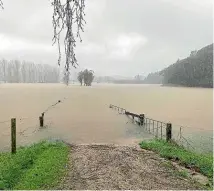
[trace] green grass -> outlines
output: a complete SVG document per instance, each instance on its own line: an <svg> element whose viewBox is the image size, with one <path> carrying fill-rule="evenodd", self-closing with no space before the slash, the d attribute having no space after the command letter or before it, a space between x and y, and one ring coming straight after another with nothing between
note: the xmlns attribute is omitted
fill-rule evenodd
<svg viewBox="0 0 214 191"><path fill-rule="evenodd" d="M181 171L177 171L176 174L179 176L186 178L188 177L188 172L185 170L179 170Z"/></svg>
<svg viewBox="0 0 214 191"><path fill-rule="evenodd" d="M141 148L154 151L160 154L161 157L172 160L176 160L177 161L182 165L186 167L192 168L206 176L211 179L213 178L213 154L206 155L200 154L190 151L187 150L175 144L171 143L161 140L153 140L148 142L144 142L144 141L140 143Z"/></svg>
<svg viewBox="0 0 214 191"><path fill-rule="evenodd" d="M64 143L60 142L50 142L44 141L37 144L27 147L23 147L17 150L17 154L4 153L0 153L0 189L19 189L24 190L33 189L35 190L48 189L52 188L57 185L63 175L66 171L66 166L68 161L68 157L69 149Z"/></svg>

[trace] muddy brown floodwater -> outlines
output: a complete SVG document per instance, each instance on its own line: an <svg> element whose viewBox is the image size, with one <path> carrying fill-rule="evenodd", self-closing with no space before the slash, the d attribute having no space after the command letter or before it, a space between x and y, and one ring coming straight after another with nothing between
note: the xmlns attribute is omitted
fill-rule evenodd
<svg viewBox="0 0 214 191"><path fill-rule="evenodd" d="M62 84L0 84L0 149L8 149L10 145L10 121L3 123L13 117L17 117L17 129L18 135L17 139L18 145L30 143L45 138L51 138L62 139L70 143L104 143L129 144L136 143L143 139L151 138L151 135L138 128L134 125L124 116L119 114L115 111L109 109L109 104L113 104L119 106L136 113L145 113L146 116L162 121L171 122L174 129L180 125L186 126L185 131L192 136L197 135L208 135L212 136L212 89L194 88L163 87L156 85L115 85L95 84L91 87L81 87L77 85L66 86ZM39 117L43 111L47 109L50 105L55 103L60 99L62 102L49 110L45 115L45 128L39 130Z"/></svg>

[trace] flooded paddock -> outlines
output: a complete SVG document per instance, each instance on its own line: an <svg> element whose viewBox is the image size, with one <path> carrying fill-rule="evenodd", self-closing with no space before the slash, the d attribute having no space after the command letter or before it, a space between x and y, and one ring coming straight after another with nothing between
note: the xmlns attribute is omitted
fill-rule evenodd
<svg viewBox="0 0 214 191"><path fill-rule="evenodd" d="M151 118L158 120L172 123L174 129L178 129L181 124L185 127L184 132L194 137L196 135L212 136L212 124L213 118L212 105L212 89L194 88L162 87L158 85L132 85L94 84L90 87L82 87L78 85L72 85L66 86L62 84L0 84L0 146L1 151L10 147L10 119L15 117L17 121L17 141L18 145L22 145L30 143L46 138L62 139L71 143L105 143L128 144L136 143L143 139L148 139L152 136L142 129L131 123L129 119L113 110L109 109L109 104L113 104L119 106L135 113L142 113ZM39 129L39 116L51 105L59 100L63 101L50 109L45 114L44 122L46 127Z"/></svg>

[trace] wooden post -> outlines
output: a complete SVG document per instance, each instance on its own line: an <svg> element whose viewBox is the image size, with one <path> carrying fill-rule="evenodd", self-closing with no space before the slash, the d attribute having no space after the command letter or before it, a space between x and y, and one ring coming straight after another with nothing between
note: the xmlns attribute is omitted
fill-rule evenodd
<svg viewBox="0 0 214 191"><path fill-rule="evenodd" d="M155 135L154 128L154 120L152 121L153 123L153 135Z"/></svg>
<svg viewBox="0 0 214 191"><path fill-rule="evenodd" d="M148 132L148 129L147 124L148 126L147 118L145 118L145 128Z"/></svg>
<svg viewBox="0 0 214 191"><path fill-rule="evenodd" d="M161 123L161 140L162 138L162 121Z"/></svg>
<svg viewBox="0 0 214 191"><path fill-rule="evenodd" d="M144 123L145 115L143 114L141 114L139 115L140 125L144 125Z"/></svg>
<svg viewBox="0 0 214 191"><path fill-rule="evenodd" d="M44 125L44 113L41 114L43 115L39 117L40 125L40 127L43 127Z"/></svg>
<svg viewBox="0 0 214 191"><path fill-rule="evenodd" d="M157 127L156 132L156 138L158 138L158 134L159 122L157 120L156 124L157 122L157 126L156 129Z"/></svg>
<svg viewBox="0 0 214 191"><path fill-rule="evenodd" d="M166 130L166 140L167 142L171 140L172 136L172 124L171 123L167 123Z"/></svg>
<svg viewBox="0 0 214 191"><path fill-rule="evenodd" d="M156 131L156 138L158 138L158 126L157 124Z"/></svg>
<svg viewBox="0 0 214 191"><path fill-rule="evenodd" d="M146 117L146 130L148 131L149 130L148 125L148 119Z"/></svg>
<svg viewBox="0 0 214 191"><path fill-rule="evenodd" d="M11 121L11 153L14 154L16 153L16 118L12 118Z"/></svg>

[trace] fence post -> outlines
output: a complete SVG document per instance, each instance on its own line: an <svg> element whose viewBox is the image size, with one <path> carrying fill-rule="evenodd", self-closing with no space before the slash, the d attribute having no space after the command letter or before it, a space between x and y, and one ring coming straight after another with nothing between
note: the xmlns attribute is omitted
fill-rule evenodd
<svg viewBox="0 0 214 191"><path fill-rule="evenodd" d="M44 113L41 114L43 115L39 117L40 125L40 127L43 127L44 125Z"/></svg>
<svg viewBox="0 0 214 191"><path fill-rule="evenodd" d="M171 123L167 123L166 130L166 140L167 142L171 140L172 136L172 124Z"/></svg>
<svg viewBox="0 0 214 191"><path fill-rule="evenodd" d="M145 115L143 114L141 114L139 115L140 125L144 125L144 123Z"/></svg>
<svg viewBox="0 0 214 191"><path fill-rule="evenodd" d="M154 127L155 129L154 124L154 120L152 120L152 125L153 123L152 127L153 125L153 135L155 135L155 131Z"/></svg>
<svg viewBox="0 0 214 191"><path fill-rule="evenodd" d="M12 118L11 121L11 153L14 154L16 153L16 118Z"/></svg>
<svg viewBox="0 0 214 191"><path fill-rule="evenodd" d="M155 133L156 140L158 137L158 131L159 125L158 127L159 122L157 120L156 125L156 135Z"/></svg>
<svg viewBox="0 0 214 191"><path fill-rule="evenodd" d="M161 140L162 138L162 121L161 123Z"/></svg>

